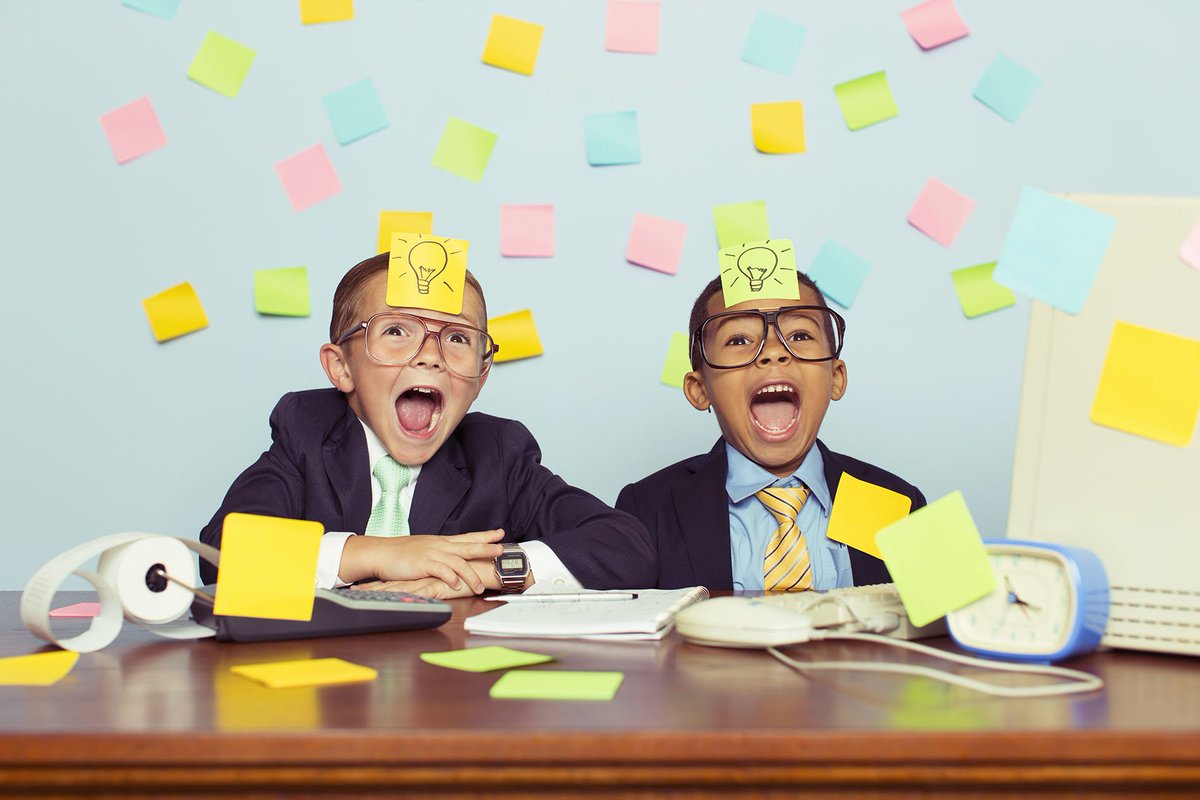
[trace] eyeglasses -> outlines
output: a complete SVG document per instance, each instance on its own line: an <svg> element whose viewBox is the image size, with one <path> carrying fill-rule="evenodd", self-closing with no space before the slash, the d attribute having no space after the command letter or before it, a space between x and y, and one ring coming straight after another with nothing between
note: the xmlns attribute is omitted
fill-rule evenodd
<svg viewBox="0 0 1200 800"><path fill-rule="evenodd" d="M838 313L825 306L787 306L771 311L750 310L722 312L707 318L696 331L692 344L694 354L698 346L701 359L712 368L731 369L747 366L759 358L765 346L769 328L773 327L779 340L790 354L799 361L819 362L837 359L842 348L846 322Z"/></svg>
<svg viewBox="0 0 1200 800"><path fill-rule="evenodd" d="M490 368L493 357L500 348L487 332L467 325L423 318L414 315L390 312L382 312L347 329L333 343L339 345L360 331L365 331L365 345L367 356L378 363L398 365L408 364L421 351L427 338L433 336L447 368L460 377L475 378L484 375ZM431 329L430 324L442 326L436 330Z"/></svg>

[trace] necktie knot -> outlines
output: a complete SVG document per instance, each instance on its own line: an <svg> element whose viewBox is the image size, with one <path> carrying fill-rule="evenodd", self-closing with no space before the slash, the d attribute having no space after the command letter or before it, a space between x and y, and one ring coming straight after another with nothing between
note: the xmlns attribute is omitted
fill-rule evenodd
<svg viewBox="0 0 1200 800"><path fill-rule="evenodd" d="M804 503L810 495L810 491L805 485L796 487L768 487L756 492L755 496L772 514L779 524L789 521L794 523Z"/></svg>
<svg viewBox="0 0 1200 800"><path fill-rule="evenodd" d="M379 481L381 489L384 493L396 493L409 485L411 478L411 469L406 465L398 463L390 456L385 456L379 459L373 469L373 474Z"/></svg>

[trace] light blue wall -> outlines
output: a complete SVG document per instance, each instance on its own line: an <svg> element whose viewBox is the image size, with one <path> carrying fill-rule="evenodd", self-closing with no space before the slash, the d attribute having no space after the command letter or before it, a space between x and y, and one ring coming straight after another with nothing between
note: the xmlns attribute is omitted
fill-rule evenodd
<svg viewBox="0 0 1200 800"><path fill-rule="evenodd" d="M694 294L715 272L714 204L763 199L775 237L794 239L801 269L828 237L843 242L875 265L848 317L849 392L828 415L822 437L835 448L892 469L918 484L931 499L961 488L984 534L1003 534L1007 509L1028 303L968 322L957 306L949 271L996 258L1021 189L1175 195L1200 193L1197 2L1082 0L958 1L972 35L928 54L912 43L898 14L912 2L663 1L661 53L643 57L604 51L604 2L391 2L358 0L354 22L301 27L296 1L184 0L173 22L125 9L118 0L8 0L0 5L0 260L0 300L6 349L2 475L6 524L0 588L15 589L48 557L90 537L126 529L195 536L233 478L268 445L267 414L282 392L326 383L317 363L333 287L347 267L373 252L380 209L431 209L439 233L471 240L470 266L484 282L492 314L532 307L548 352L542 358L497 366L475 408L524 420L541 441L547 465L610 502L624 483L712 445L717 426L657 380L670 332L683 329ZM320 96L365 77L373 79L392 121L388 130L344 147L336 144ZM150 96L170 140L165 149L117 166L96 118L144 94ZM249 45L259 54L239 96L232 101L186 79L187 66L209 29ZM635 211L687 222L685 264L674 278L630 265L622 257ZM318 142L326 145L345 192L301 213L291 210L272 164ZM1045 81L1019 123L1009 124L970 96L976 80L999 51L1025 65ZM557 211L557 256L546 260L499 257L499 205L553 202ZM794 74L784 77L741 62L740 47L759 9L795 19L808 29ZM976 210L951 249L909 228L905 215L931 175L977 200ZM631 109L639 112L643 162L636 166L589 168L583 150L582 116ZM546 32L533 78L484 66L479 59L494 11L542 23ZM432 168L430 158L449 115L499 133L486 176L477 184ZM194 284L210 317L209 329L160 346L149 332L140 299L186 279ZM306 319L262 318L252 309L252 271L298 264L310 268L315 315ZM790 98L805 102L808 153L766 157L751 146L748 105ZM833 84L886 68L901 116L858 132L847 131L834 100Z"/></svg>

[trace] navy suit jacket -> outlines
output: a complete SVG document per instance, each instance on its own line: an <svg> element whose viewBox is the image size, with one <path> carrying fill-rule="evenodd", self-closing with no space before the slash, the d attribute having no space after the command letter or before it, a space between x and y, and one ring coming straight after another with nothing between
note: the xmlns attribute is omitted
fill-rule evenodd
<svg viewBox="0 0 1200 800"><path fill-rule="evenodd" d="M543 538L565 565L587 588L627 588L651 586L654 578L653 540L636 518L614 510L583 490L570 486L540 463L540 449L530 432L520 422L469 412L436 454L421 469L408 521L413 534L449 534L503 528L508 542ZM319 521L329 531L364 532L371 510L371 484L365 431L342 394L333 388L286 394L271 413L272 445L231 486L219 510L200 534L201 540L219 548L224 517L231 511ZM202 561L202 577L207 584L215 581L215 568Z"/></svg>
<svg viewBox="0 0 1200 800"><path fill-rule="evenodd" d="M733 583L728 498L725 487L728 466L724 440L720 439L710 452L678 462L624 488L618 497L617 508L628 512L642 521L655 538L658 554L658 575L655 584L662 589L701 585L713 589L733 589ZM842 473L908 496L914 510L925 505L925 498L918 489L894 475L870 464L832 452L818 440L831 497L835 497ZM882 561L857 549L849 548L854 585L866 585L892 581Z"/></svg>

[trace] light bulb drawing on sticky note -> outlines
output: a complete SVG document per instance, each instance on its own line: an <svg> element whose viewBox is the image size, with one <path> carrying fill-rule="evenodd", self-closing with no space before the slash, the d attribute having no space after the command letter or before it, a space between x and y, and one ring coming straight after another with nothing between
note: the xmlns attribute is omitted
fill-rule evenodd
<svg viewBox="0 0 1200 800"><path fill-rule="evenodd" d="M762 240L720 250L720 270L726 308L751 299L799 299L799 292L794 254L791 240Z"/></svg>
<svg viewBox="0 0 1200 800"><path fill-rule="evenodd" d="M462 311L468 241L415 233L400 232L392 234L386 301L389 306L423 308L459 315Z"/></svg>
<svg viewBox="0 0 1200 800"><path fill-rule="evenodd" d="M420 294L430 294L430 283L443 273L448 263L449 253L443 243L433 240L417 242L409 252L407 258L408 264L416 279L417 289Z"/></svg>

